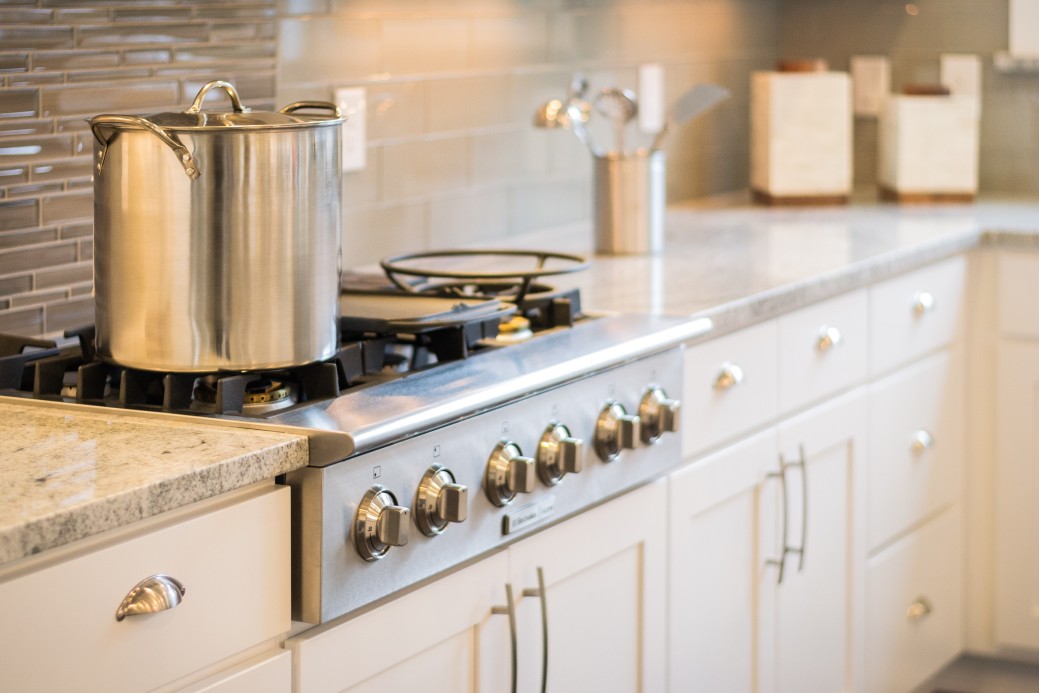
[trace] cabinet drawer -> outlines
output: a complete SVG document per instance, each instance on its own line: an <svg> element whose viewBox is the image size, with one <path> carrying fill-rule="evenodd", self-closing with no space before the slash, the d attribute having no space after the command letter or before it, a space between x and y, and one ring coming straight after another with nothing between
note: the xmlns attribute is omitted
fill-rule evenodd
<svg viewBox="0 0 1039 693"><path fill-rule="evenodd" d="M865 379L867 368L867 293L863 290L838 297L783 316L778 321L779 357L779 406L781 412L788 412L858 384Z"/></svg>
<svg viewBox="0 0 1039 693"><path fill-rule="evenodd" d="M962 306L965 275L965 257L959 256L878 284L870 289L870 375L881 374L950 343L956 338L962 317Z"/></svg>
<svg viewBox="0 0 1039 693"><path fill-rule="evenodd" d="M1017 254L1001 253L998 257L998 268L997 273L999 330L1002 335L1031 338L1035 339L1039 338L1039 312L1035 304L1035 298L1039 291L1039 254Z"/></svg>
<svg viewBox="0 0 1039 693"><path fill-rule="evenodd" d="M961 496L964 470L964 440L963 381L958 353L945 350L871 385L869 391L869 461L867 467L868 547L872 550Z"/></svg>
<svg viewBox="0 0 1039 693"><path fill-rule="evenodd" d="M0 585L0 613L5 614L0 657L5 687L10 690L148 690L196 671L290 629L290 537L289 488L271 486L235 502L12 579ZM170 575L186 587L182 602L167 611L115 620L116 610L131 589L145 578L158 574Z"/></svg>
<svg viewBox="0 0 1039 693"><path fill-rule="evenodd" d="M955 506L879 554L869 562L867 575L866 642L866 691L882 693L911 690L938 670L961 651L963 645L962 608L962 527L959 507Z"/></svg>
<svg viewBox="0 0 1039 693"><path fill-rule="evenodd" d="M776 371L777 330L775 320L763 323L690 348L685 353L682 419L683 439L683 456L688 457L762 424L775 417L778 411L778 383Z"/></svg>

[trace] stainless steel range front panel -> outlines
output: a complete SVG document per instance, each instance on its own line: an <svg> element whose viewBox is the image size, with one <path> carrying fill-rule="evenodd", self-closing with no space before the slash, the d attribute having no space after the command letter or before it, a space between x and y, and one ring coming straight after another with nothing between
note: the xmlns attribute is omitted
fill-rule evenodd
<svg viewBox="0 0 1039 693"><path fill-rule="evenodd" d="M536 387L537 377L531 379L535 393L333 465L303 469L289 476L296 495L294 582L294 618L311 623L324 622L350 612L509 543L654 478L680 462L680 433L666 433L652 445L639 440L635 449L623 451L615 461L603 463L594 450L593 439L599 414L609 402L618 402L631 414L638 413L640 401L652 385L662 388L670 398L680 399L682 386L682 349L675 347L543 389ZM538 480L532 493L520 494L506 507L494 507L482 487L488 459L500 440L514 441L526 456L534 456L539 439L552 422L565 423L573 437L582 438L582 471L566 475L553 487ZM391 548L381 560L364 561L355 549L353 527L360 500L374 484L382 485L411 510L408 545ZM442 534L427 538L414 524L415 492L425 471L433 465L445 465L468 490L468 518L462 523L450 524Z"/></svg>

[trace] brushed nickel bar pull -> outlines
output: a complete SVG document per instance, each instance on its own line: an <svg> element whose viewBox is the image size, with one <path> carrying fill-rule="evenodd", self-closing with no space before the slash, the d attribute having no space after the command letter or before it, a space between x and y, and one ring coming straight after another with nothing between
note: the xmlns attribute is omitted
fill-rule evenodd
<svg viewBox="0 0 1039 693"><path fill-rule="evenodd" d="M779 462L779 471L766 474L766 479L771 478L778 478L780 481L783 500L782 509L783 507L782 540L782 548L779 558L774 558L766 559L766 565L778 566L777 585L781 585L784 579L785 565L785 559L788 552L788 530L789 520L787 491L786 466L781 455Z"/></svg>
<svg viewBox="0 0 1039 693"><path fill-rule="evenodd" d="M801 545L799 549L789 549L799 555L799 561L798 572L802 571L804 567L807 536L808 518L808 487L806 465L806 458L803 444L799 446L799 461L786 465L789 467L799 467L801 472L802 486L802 514L801 537Z"/></svg>
<svg viewBox="0 0 1039 693"><path fill-rule="evenodd" d="M511 693L517 693L518 650L515 602L513 597L512 584L506 583L505 587L507 604L503 606L492 606L491 613L495 615L507 615L509 619L511 646Z"/></svg>
<svg viewBox="0 0 1039 693"><path fill-rule="evenodd" d="M548 643L548 637L549 633L547 617L547 603L543 569L539 566L537 569L538 587L525 589L522 594L531 597L537 596L540 600L542 623L542 674L541 693L547 693L548 663L549 648Z"/></svg>

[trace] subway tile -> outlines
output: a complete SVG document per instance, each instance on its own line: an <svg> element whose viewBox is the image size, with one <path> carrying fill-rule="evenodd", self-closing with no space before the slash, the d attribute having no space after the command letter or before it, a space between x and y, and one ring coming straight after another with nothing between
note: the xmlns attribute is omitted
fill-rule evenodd
<svg viewBox="0 0 1039 693"><path fill-rule="evenodd" d="M7 46L17 50L44 48L73 48L73 31L71 27L61 27L18 25L0 25L0 45Z"/></svg>
<svg viewBox="0 0 1039 693"><path fill-rule="evenodd" d="M590 218L591 214L591 198L589 182L585 179L549 180L513 186L510 190L510 233L521 233L574 222Z"/></svg>
<svg viewBox="0 0 1039 693"><path fill-rule="evenodd" d="M381 162L381 147L369 147L367 153L367 164L364 170L343 173L343 208L354 208L374 204L380 200Z"/></svg>
<svg viewBox="0 0 1039 693"><path fill-rule="evenodd" d="M8 25L13 24L46 24L50 23L53 17L53 11L45 9L15 8L7 9L0 5L0 24Z"/></svg>
<svg viewBox="0 0 1039 693"><path fill-rule="evenodd" d="M15 308L20 307L40 305L51 302L65 300L68 296L68 291L64 288L58 288L41 291L35 291L15 296L11 298L11 307Z"/></svg>
<svg viewBox="0 0 1039 693"><path fill-rule="evenodd" d="M367 133L369 141L418 135L426 131L428 103L427 99L430 83L425 81L387 82L370 84L366 86L367 116Z"/></svg>
<svg viewBox="0 0 1039 693"><path fill-rule="evenodd" d="M39 220L39 201L34 199L0 202L0 231L20 230L38 226ZM0 274L9 274L14 268L0 268Z"/></svg>
<svg viewBox="0 0 1039 693"><path fill-rule="evenodd" d="M0 311L0 332L29 336L36 336L44 332L44 308L40 306L26 308L12 309Z"/></svg>
<svg viewBox="0 0 1039 693"><path fill-rule="evenodd" d="M179 99L179 90L176 82L164 81L140 81L123 83L111 86L87 85L49 89L43 93L43 115L60 116L78 114L89 117L101 113L119 113L146 112L176 104Z"/></svg>
<svg viewBox="0 0 1039 693"><path fill-rule="evenodd" d="M94 307L95 305L93 296L82 296L77 298L46 304L45 309L45 318L46 332L51 333L79 327L94 323L95 319Z"/></svg>
<svg viewBox="0 0 1039 693"><path fill-rule="evenodd" d="M467 130L507 123L512 119L509 104L510 83L508 75L494 75L496 76L434 80L428 83L428 128L429 132Z"/></svg>
<svg viewBox="0 0 1039 693"><path fill-rule="evenodd" d="M424 203L406 203L359 210L347 210L343 217L343 269L357 268L375 263L381 259L396 253L429 249L426 230L426 207Z"/></svg>
<svg viewBox="0 0 1039 693"><path fill-rule="evenodd" d="M507 192L503 189L489 190L477 189L458 196L431 201L429 205L429 232L430 246L434 248L444 248L490 242L508 235L509 200Z"/></svg>
<svg viewBox="0 0 1039 693"><path fill-rule="evenodd" d="M8 90L0 90L0 121L11 118L33 118L39 116L38 107L39 94L37 89L10 89Z"/></svg>
<svg viewBox="0 0 1039 693"><path fill-rule="evenodd" d="M330 82L370 76L380 71L380 58L383 47L379 34L380 25L377 20L363 19L348 20L342 16L314 19L284 19L279 22L278 80L283 89L288 85L315 82Z"/></svg>
<svg viewBox="0 0 1039 693"><path fill-rule="evenodd" d="M276 5L276 12L279 17L294 17L303 16L324 15L330 13L331 0L277 0Z"/></svg>
<svg viewBox="0 0 1039 693"><path fill-rule="evenodd" d="M4 276L0 276L0 296L8 296L32 290L33 280L31 274L27 273L17 274Z"/></svg>
<svg viewBox="0 0 1039 693"><path fill-rule="evenodd" d="M75 69L114 67L120 65L118 52L94 51L78 50L80 51L35 51L31 57L32 70L55 71L61 71Z"/></svg>
<svg viewBox="0 0 1039 693"><path fill-rule="evenodd" d="M43 198L42 217L44 225L57 225L72 221L93 218L93 198L92 191L77 193L51 196Z"/></svg>
<svg viewBox="0 0 1039 693"><path fill-rule="evenodd" d="M72 154L73 141L72 136L52 135L43 137L27 138L6 138L0 142L0 165L21 163L53 158L66 157Z"/></svg>
<svg viewBox="0 0 1039 693"><path fill-rule="evenodd" d="M172 44L205 42L208 37L208 27L202 24L184 23L183 24L109 24L98 26L85 26L78 28L78 46L134 45L145 44Z"/></svg>
<svg viewBox="0 0 1039 693"><path fill-rule="evenodd" d="M53 228L47 229L37 229L22 231L4 232L0 232L0 249L31 245L58 240L58 234L57 229Z"/></svg>
<svg viewBox="0 0 1039 693"><path fill-rule="evenodd" d="M54 161L33 165L31 169L32 181L52 181L88 177L92 175L92 159L85 157L63 161Z"/></svg>
<svg viewBox="0 0 1039 693"><path fill-rule="evenodd" d="M617 56L620 33L620 19L618 15L598 12L564 13L559 11L551 20L549 51L549 59L555 63L565 62L614 60Z"/></svg>
<svg viewBox="0 0 1039 693"><path fill-rule="evenodd" d="M509 67L516 64L538 64L546 62L548 54L547 21L545 15L539 13L504 17L479 17L471 19L472 48L470 66L481 69Z"/></svg>
<svg viewBox="0 0 1039 693"><path fill-rule="evenodd" d="M195 16L200 19L214 20L227 19L237 19L241 20L248 19L255 20L257 24L276 17L276 8L270 3L257 3L237 2L216 7L198 7L195 11Z"/></svg>
<svg viewBox="0 0 1039 693"><path fill-rule="evenodd" d="M467 142L463 137L443 140L419 141L383 146L381 191L385 201L445 193L463 188L467 182Z"/></svg>
<svg viewBox="0 0 1039 693"><path fill-rule="evenodd" d="M471 43L470 20L453 18L389 18L382 21L382 47L383 51L382 70L392 75L405 74L423 74L464 69L470 66Z"/></svg>
<svg viewBox="0 0 1039 693"><path fill-rule="evenodd" d="M471 182L475 184L495 183L520 180L538 175L544 175L548 169L548 154L544 132L527 130L472 136L471 141Z"/></svg>
<svg viewBox="0 0 1039 693"><path fill-rule="evenodd" d="M443 3L439 3L435 0L395 0L391 5L382 0L331 0L331 12L337 13L355 14L359 13L370 14L378 14L382 16L398 16L404 14L411 14L439 9L446 7ZM452 0L449 13L458 14L458 0Z"/></svg>
<svg viewBox="0 0 1039 693"><path fill-rule="evenodd" d="M54 266L38 269L35 273L35 288L39 289L57 286L62 286L93 280L93 267L91 262L74 262L58 266Z"/></svg>
<svg viewBox="0 0 1039 693"><path fill-rule="evenodd" d="M35 247L8 249L0 251L0 274L9 274L19 271L34 270L77 262L77 242L73 240L43 244Z"/></svg>

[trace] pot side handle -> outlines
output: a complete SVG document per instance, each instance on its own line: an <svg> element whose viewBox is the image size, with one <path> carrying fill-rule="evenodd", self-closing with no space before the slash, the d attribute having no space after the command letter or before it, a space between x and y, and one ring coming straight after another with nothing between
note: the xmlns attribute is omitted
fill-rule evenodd
<svg viewBox="0 0 1039 693"><path fill-rule="evenodd" d="M336 119L344 117L341 110L335 103L320 101L300 101L289 104L278 111L283 114L291 114L299 110L305 109L328 110Z"/></svg>
<svg viewBox="0 0 1039 693"><path fill-rule="evenodd" d="M92 132L100 145L96 166L97 174L101 174L111 138L104 130L120 126L145 129L153 134L173 150L187 175L192 179L197 179L201 174L195 160L176 134L168 132L146 119L141 117L124 115L100 115L91 119L90 123Z"/></svg>

